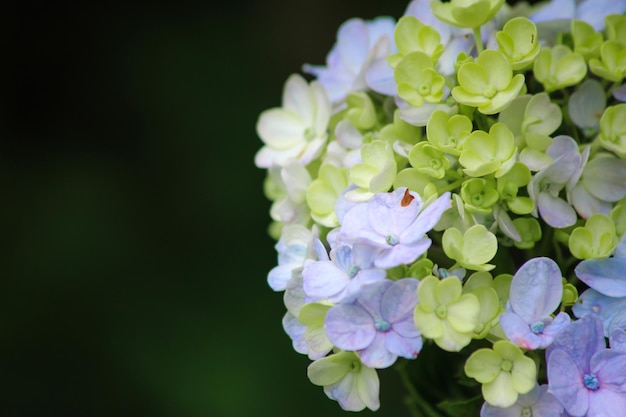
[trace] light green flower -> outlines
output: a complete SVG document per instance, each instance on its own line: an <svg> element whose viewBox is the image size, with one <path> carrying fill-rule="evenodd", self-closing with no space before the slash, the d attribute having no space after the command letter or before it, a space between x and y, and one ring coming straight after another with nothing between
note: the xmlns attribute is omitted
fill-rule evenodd
<svg viewBox="0 0 626 417"><path fill-rule="evenodd" d="M347 168L341 168L329 163L325 163L320 166L317 178L310 183L306 191L306 200L308 205L311 210L311 217L317 222L327 227L335 227L339 225L338 219L335 214L335 204L338 198L349 184L349 174Z"/></svg>
<svg viewBox="0 0 626 417"><path fill-rule="evenodd" d="M386 192L391 188L397 172L397 167L391 146L388 142L377 139L368 144L364 144L361 149L361 154L363 162L354 164L350 169L350 178L359 188L348 192L349 198L354 201L365 201L378 192Z"/></svg>
<svg viewBox="0 0 626 417"><path fill-rule="evenodd" d="M445 175L446 170L450 167L450 161L441 150L426 141L423 141L415 145L409 154L409 163L420 172L437 179L442 179Z"/></svg>
<svg viewBox="0 0 626 417"><path fill-rule="evenodd" d="M616 41L608 40L603 43L600 48L600 59L595 58L589 59L589 68L592 73L598 76L616 83L621 82L626 74L626 46Z"/></svg>
<svg viewBox="0 0 626 417"><path fill-rule="evenodd" d="M495 266L487 263L495 256L498 247L497 238L483 224L476 224L469 228L463 233L458 229L453 227L446 230L443 235L442 240L442 246L445 253L449 258L455 260L460 266L470 270L481 271L487 271L492 270Z"/></svg>
<svg viewBox="0 0 626 417"><path fill-rule="evenodd" d="M455 156L460 155L464 140L470 135L473 129L472 121L465 115L451 115L442 110L435 110L429 120L426 127L427 137L428 141L446 153Z"/></svg>
<svg viewBox="0 0 626 417"><path fill-rule="evenodd" d="M357 129L366 130L373 128L376 124L378 120L374 104L368 94L364 92L351 92L346 99L347 109L345 115L345 119L349 120Z"/></svg>
<svg viewBox="0 0 626 417"><path fill-rule="evenodd" d="M505 55L496 50L484 50L478 57L475 62L466 62L460 65L457 75L459 85L452 89L451 94L457 102L473 107L477 107L479 112L486 114L496 114L508 106L514 98L518 96L524 85L524 75L520 74L513 76L512 67Z"/></svg>
<svg viewBox="0 0 626 417"><path fill-rule="evenodd" d="M606 149L614 152L623 159L626 159L626 103L622 103L614 106L610 106L606 108L600 120L600 133L598 137L598 140L601 146Z"/></svg>
<svg viewBox="0 0 626 417"><path fill-rule="evenodd" d="M574 52L581 54L586 60L599 57L600 51L600 47L604 41L602 33L597 31L588 23L581 20L574 19L571 23L571 32L574 45Z"/></svg>
<svg viewBox="0 0 626 417"><path fill-rule="evenodd" d="M575 228L570 235L568 245L572 255L579 259L601 259L610 256L614 250L617 244L617 236L614 223L609 216L597 212L588 218L584 226Z"/></svg>
<svg viewBox="0 0 626 417"><path fill-rule="evenodd" d="M464 202L465 209L469 212L473 213L488 214L492 212L492 206L499 200L499 194L496 188L496 184L493 179L475 178L471 178L463 183L460 195Z"/></svg>
<svg viewBox="0 0 626 417"><path fill-rule="evenodd" d="M396 66L404 56L412 52L420 51L430 57L434 66L444 49L439 33L432 27L425 24L412 15L405 15L398 20L394 30L394 39L399 53L389 55L387 61L392 68Z"/></svg>
<svg viewBox="0 0 626 417"><path fill-rule="evenodd" d="M518 217L513 220L513 223L521 238L521 241L514 241L513 244L520 249L530 249L534 247L536 242L540 242L542 235L542 231L539 222L533 217Z"/></svg>
<svg viewBox="0 0 626 417"><path fill-rule="evenodd" d="M511 19L504 25L503 29L496 34L496 41L498 45L498 50L504 54L512 65L513 70L524 70L531 66L535 58L541 49L539 44L536 25L529 19L525 17L520 16Z"/></svg>
<svg viewBox="0 0 626 417"><path fill-rule="evenodd" d="M422 52L417 51L410 53L403 57L394 70L394 76L397 86L398 95L410 104L417 107L421 106L425 101L431 103L439 103L443 97L443 88L445 85L445 80L443 76L437 72L430 57Z"/></svg>
<svg viewBox="0 0 626 417"><path fill-rule="evenodd" d="M494 17L504 3L504 0L453 0L444 3L438 0L433 0L430 4L433 14L442 21L457 27L474 29L479 27Z"/></svg>
<svg viewBox="0 0 626 417"><path fill-rule="evenodd" d="M467 360L464 368L466 375L477 380L482 386L482 391L485 401L493 406L505 408L513 405L517 401L519 394L527 394L537 384L537 371L535 363L531 358L525 356L519 347L507 340L501 340L494 343L492 349L486 348L479 349L472 353Z"/></svg>
<svg viewBox="0 0 626 417"><path fill-rule="evenodd" d="M527 214L531 213L534 207L534 203L531 198L522 195L518 195L520 188L527 186L531 179L531 173L527 166L520 162L515 162L512 168L504 175L497 179L497 190L501 200L504 200L509 210L516 214Z"/></svg>
<svg viewBox="0 0 626 417"><path fill-rule="evenodd" d="M477 325L480 309L480 305L476 296L472 294L463 294L461 283L457 277L451 276L441 280L433 276L428 276L421 281L418 288L418 303L414 311L414 321L416 327L424 337L433 339L438 346L446 351L457 352L469 344L472 339L473 332Z"/></svg>
<svg viewBox="0 0 626 417"><path fill-rule="evenodd" d="M513 134L504 123L498 123L492 125L488 133L481 130L477 130L471 133L464 143L459 159L465 173L473 177L481 177L490 174L495 174L496 178L506 174L512 167L515 162L516 149Z"/></svg>
<svg viewBox="0 0 626 417"><path fill-rule="evenodd" d="M547 93L570 86L578 84L584 78L587 73L587 66L584 58L581 54L574 52L567 46L561 44L551 48L545 47L541 50L534 62L533 71L535 77L539 82L543 84L544 88Z"/></svg>

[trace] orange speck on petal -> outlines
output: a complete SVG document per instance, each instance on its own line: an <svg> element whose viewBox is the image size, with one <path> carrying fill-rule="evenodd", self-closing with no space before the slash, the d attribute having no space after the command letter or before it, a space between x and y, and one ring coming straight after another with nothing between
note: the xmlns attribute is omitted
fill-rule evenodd
<svg viewBox="0 0 626 417"><path fill-rule="evenodd" d="M401 201L401 206L404 207L408 206L415 197L412 195L410 193L408 189L409 188L407 188Z"/></svg>

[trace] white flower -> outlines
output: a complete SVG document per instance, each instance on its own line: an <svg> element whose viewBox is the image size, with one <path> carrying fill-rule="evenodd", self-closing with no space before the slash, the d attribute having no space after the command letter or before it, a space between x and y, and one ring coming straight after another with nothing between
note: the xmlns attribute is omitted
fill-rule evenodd
<svg viewBox="0 0 626 417"><path fill-rule="evenodd" d="M328 127L331 111L330 102L323 87L314 81L309 84L300 74L292 74L287 80L283 91L282 108L271 108L261 113L256 126L258 135L265 145L257 153L255 157L255 165L260 168L269 168L273 166L284 166L289 159L297 159L305 166L320 154L328 138Z"/></svg>

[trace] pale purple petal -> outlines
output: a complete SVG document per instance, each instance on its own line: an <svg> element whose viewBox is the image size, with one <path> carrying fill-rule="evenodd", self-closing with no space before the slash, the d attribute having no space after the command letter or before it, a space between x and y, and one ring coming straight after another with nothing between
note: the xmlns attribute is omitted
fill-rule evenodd
<svg viewBox="0 0 626 417"><path fill-rule="evenodd" d="M605 16L612 14L623 14L626 10L626 1L622 0L586 0L578 5L576 12L576 18L584 21L592 26L597 31L602 31L605 27Z"/></svg>
<svg viewBox="0 0 626 417"><path fill-rule="evenodd" d="M554 353L558 350L561 350L571 359L578 369L580 374L589 372L589 362L592 356L597 352L606 348L606 344L603 331L602 324L598 318L592 315L585 315L570 324L562 331L559 334L550 346L546 350L546 357L549 363Z"/></svg>
<svg viewBox="0 0 626 417"><path fill-rule="evenodd" d="M346 273L339 268L331 261L317 261L307 265L303 270L303 288L307 296L310 301L319 301L328 299L340 293L349 283L350 279Z"/></svg>
<svg viewBox="0 0 626 417"><path fill-rule="evenodd" d="M515 274L511 282L509 302L514 312L524 319L526 323L531 324L551 314L558 306L562 297L562 276L558 265L552 259L545 257L534 258L524 263Z"/></svg>
<svg viewBox="0 0 626 417"><path fill-rule="evenodd" d="M548 392L548 385L540 385L539 388L539 397L537 401L532 408L533 417L545 417L560 416L563 411L563 406L559 402L552 394ZM525 397L525 395L520 395L520 397Z"/></svg>
<svg viewBox="0 0 626 417"><path fill-rule="evenodd" d="M626 271L626 259L613 257L600 260L585 260L576 265L575 272L578 278L590 287L601 293L611 297L626 297L626 274L623 272Z"/></svg>
<svg viewBox="0 0 626 417"><path fill-rule="evenodd" d="M614 252L613 257L615 258L619 258L626 259L626 236L623 236L617 246Z"/></svg>
<svg viewBox="0 0 626 417"><path fill-rule="evenodd" d="M358 295L357 304L372 317L373 320L382 320L383 318L381 314L381 302L384 292L392 285L392 281L385 279L385 280L367 285L363 287Z"/></svg>
<svg viewBox="0 0 626 417"><path fill-rule="evenodd" d="M292 344L295 351L302 354L308 354L309 349L307 344L304 338L304 334L306 330L306 326L299 322L297 318L290 313L286 313L284 316L282 321L283 329L292 340Z"/></svg>
<svg viewBox="0 0 626 417"><path fill-rule="evenodd" d="M599 389L589 393L589 408L587 414L588 417L624 417L624 410L626 410L626 393L622 392L616 392L605 389Z"/></svg>
<svg viewBox="0 0 626 417"><path fill-rule="evenodd" d="M592 215L597 213L601 213L608 216L613 208L613 204L601 200L595 197L587 191L583 184L579 183L569 192L569 200L572 204L577 212L582 218L587 219Z"/></svg>
<svg viewBox="0 0 626 417"><path fill-rule="evenodd" d="M480 411L480 417L518 417L522 416L523 407L516 403L509 407L504 408L500 407L493 406L486 402L484 402L482 407Z"/></svg>
<svg viewBox="0 0 626 417"><path fill-rule="evenodd" d="M368 29L366 24L362 19L356 18L351 18L342 24L338 30L337 39L337 46L344 65L355 75L359 73L363 64L367 58L369 50L369 42Z"/></svg>
<svg viewBox="0 0 626 417"><path fill-rule="evenodd" d="M427 238L424 238L412 244L406 244L403 242L389 248L381 251L375 260L375 265L380 268L389 269L404 264L409 264L416 260L420 256L431 246L431 240Z"/></svg>
<svg viewBox="0 0 626 417"><path fill-rule="evenodd" d="M614 90L613 91L613 97L618 100L622 102L626 102L626 82L619 87Z"/></svg>
<svg viewBox="0 0 626 417"><path fill-rule="evenodd" d="M559 197L555 197L546 192L540 192L537 203L540 215L547 224L555 228L562 228L571 226L575 224L577 217L576 213L572 207L565 201Z"/></svg>
<svg viewBox="0 0 626 417"><path fill-rule="evenodd" d="M620 328L615 328L611 331L610 338L610 346L612 350L614 350L626 353L626 331Z"/></svg>
<svg viewBox="0 0 626 417"><path fill-rule="evenodd" d="M285 290L287 283L292 276L292 273L294 269L299 267L303 264L299 263L300 264L289 264L279 265L271 269L268 275L267 280L270 287L275 291L281 291Z"/></svg>
<svg viewBox="0 0 626 417"><path fill-rule="evenodd" d="M555 349L548 358L547 367L547 372L550 392L558 399L568 413L579 416L585 415L589 405L589 393L583 383L583 375L574 361L566 352L560 349Z"/></svg>
<svg viewBox="0 0 626 417"><path fill-rule="evenodd" d="M387 62L385 57L375 61L370 65L365 74L366 83L372 90L381 94L389 96L395 96L397 92L397 86L394 77L394 72Z"/></svg>
<svg viewBox="0 0 626 417"><path fill-rule="evenodd" d="M417 288L419 284L418 280L414 278L404 278L393 283L385 292L381 300L380 309L382 317L387 321L391 323L401 320L413 315L413 311L417 303Z"/></svg>
<svg viewBox="0 0 626 417"><path fill-rule="evenodd" d="M390 193L376 193L368 203L368 218L371 228L378 233L384 236L392 233L398 236L415 221L422 205L421 198L417 193L409 191L406 187L401 187Z"/></svg>
<svg viewBox="0 0 626 417"><path fill-rule="evenodd" d="M402 320L393 322L391 329L400 335L407 338L412 338L417 337L421 335L415 326L414 320L412 315Z"/></svg>
<svg viewBox="0 0 626 417"><path fill-rule="evenodd" d="M387 349L385 341L388 333L377 332L375 337L372 343L364 349L359 350L359 356L362 362L367 366L378 369L386 368L392 365L397 360L397 355L391 352Z"/></svg>
<svg viewBox="0 0 626 417"><path fill-rule="evenodd" d="M528 324L522 317L511 311L505 311L500 316L500 326L508 339L517 345L526 349L535 350L539 344L539 337L531 332Z"/></svg>
<svg viewBox="0 0 626 417"><path fill-rule="evenodd" d="M611 349L605 349L595 354L591 359L590 364L591 372L595 374L600 382L600 389L607 389L615 391L622 391L626 396L626 353Z"/></svg>
<svg viewBox="0 0 626 417"><path fill-rule="evenodd" d="M398 334L392 330L386 333L385 334L385 347L392 353L398 356L409 359L415 359L418 355L422 348L423 342L421 336L408 338Z"/></svg>
<svg viewBox="0 0 626 417"><path fill-rule="evenodd" d="M553 0L550 2L544 2L545 6L541 7L537 12L532 14L529 19L536 23L560 19L572 20L575 16L576 8L575 0Z"/></svg>
<svg viewBox="0 0 626 417"><path fill-rule="evenodd" d="M401 237L403 241L407 241L412 236L416 238L422 237L426 233L432 229L439 221L444 212L451 207L451 200L450 193L446 192L422 210L417 218L407 229L402 232Z"/></svg>
<svg viewBox="0 0 626 417"><path fill-rule="evenodd" d="M365 348L370 345L376 336L376 332L373 319L368 313L358 306L350 304L342 304L332 307L328 312L325 319L325 327L329 339L333 344L341 349L353 351Z"/></svg>

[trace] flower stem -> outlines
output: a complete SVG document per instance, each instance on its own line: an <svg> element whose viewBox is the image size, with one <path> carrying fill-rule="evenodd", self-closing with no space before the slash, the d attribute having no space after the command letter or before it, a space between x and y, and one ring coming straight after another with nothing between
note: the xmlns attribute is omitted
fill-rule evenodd
<svg viewBox="0 0 626 417"><path fill-rule="evenodd" d="M409 394L404 401L413 417L440 417L440 415L421 395L412 383L406 370L407 362L406 360L398 360L395 367L399 374L402 382Z"/></svg>
<svg viewBox="0 0 626 417"><path fill-rule="evenodd" d="M479 54L484 50L484 46L482 41L481 30L480 25L479 27L473 28L473 33L476 46L477 50L478 55Z"/></svg>

